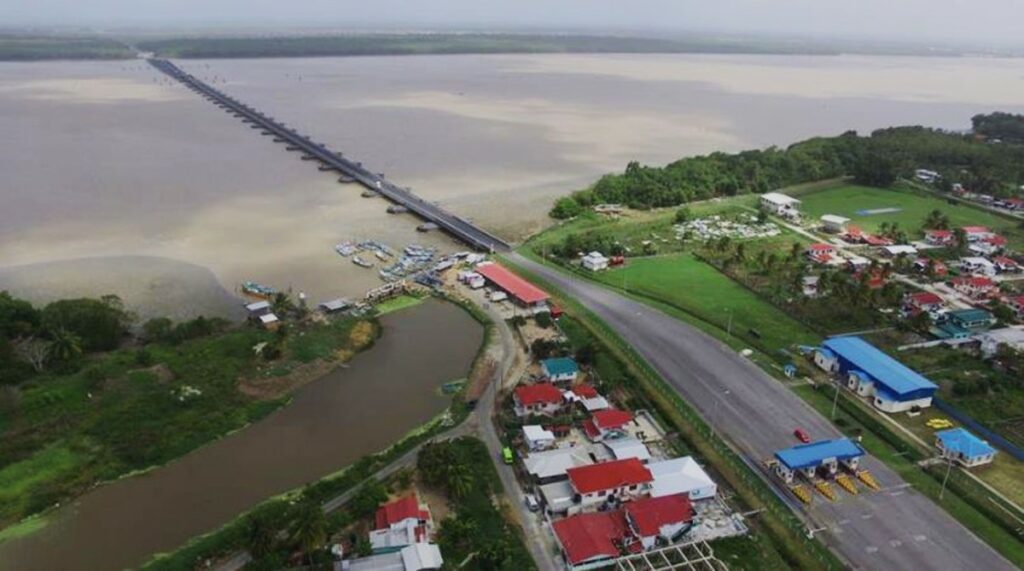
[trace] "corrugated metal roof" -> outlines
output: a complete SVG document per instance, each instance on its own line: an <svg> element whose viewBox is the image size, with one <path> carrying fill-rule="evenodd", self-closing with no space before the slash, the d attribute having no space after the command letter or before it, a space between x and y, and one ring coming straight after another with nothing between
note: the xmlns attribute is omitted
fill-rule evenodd
<svg viewBox="0 0 1024 571"><path fill-rule="evenodd" d="M784 465L791 470L802 469L819 465L824 459L835 458L841 460L845 460L865 455L864 451L855 443L847 438L840 438L833 440L824 440L807 444L798 445L793 447L777 451L774 456Z"/></svg>
<svg viewBox="0 0 1024 571"><path fill-rule="evenodd" d="M887 355L869 343L859 337L851 336L831 338L825 341L823 345L832 351L872 377L877 383L883 385L897 395L904 394L919 390L934 390L938 387L926 378Z"/></svg>
<svg viewBox="0 0 1024 571"><path fill-rule="evenodd" d="M944 448L949 451L963 454L969 458L991 454L996 452L994 448L985 441L963 428L955 428L942 431L936 433L936 437L941 441Z"/></svg>
<svg viewBox="0 0 1024 571"><path fill-rule="evenodd" d="M492 263L478 265L476 269L478 273L494 283L499 287L519 299L524 303L531 304L547 300L549 296L544 292L529 282L521 278L499 264Z"/></svg>

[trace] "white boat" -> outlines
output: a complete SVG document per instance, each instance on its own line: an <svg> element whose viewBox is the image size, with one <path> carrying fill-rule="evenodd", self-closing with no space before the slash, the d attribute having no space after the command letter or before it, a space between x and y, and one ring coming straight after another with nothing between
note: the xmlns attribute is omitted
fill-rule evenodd
<svg viewBox="0 0 1024 571"><path fill-rule="evenodd" d="M346 241L335 245L335 251L340 255L346 257L350 256L358 251L356 245L351 242Z"/></svg>
<svg viewBox="0 0 1024 571"><path fill-rule="evenodd" d="M359 256L355 256L352 258L352 262L357 265L364 268L369 268L373 267L373 263L365 260Z"/></svg>

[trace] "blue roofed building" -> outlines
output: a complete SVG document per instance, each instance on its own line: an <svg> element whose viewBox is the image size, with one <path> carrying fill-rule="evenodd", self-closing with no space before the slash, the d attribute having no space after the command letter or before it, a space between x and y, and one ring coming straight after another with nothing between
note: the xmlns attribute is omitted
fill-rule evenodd
<svg viewBox="0 0 1024 571"><path fill-rule="evenodd" d="M838 374L849 389L861 396L870 399L876 408L885 412L899 412L909 410L913 407L929 407L938 387L931 381L881 351L859 336L829 338L815 352L814 360L817 365L828 372Z"/></svg>
<svg viewBox="0 0 1024 571"><path fill-rule="evenodd" d="M571 358L564 357L547 359L541 361L541 367L544 375L553 382L573 381L577 378L579 370L577 363Z"/></svg>
<svg viewBox="0 0 1024 571"><path fill-rule="evenodd" d="M859 445L847 438L839 438L832 440L824 440L795 446L777 451L774 456L777 461L775 466L776 472L787 484L791 483L797 474L802 474L808 478L813 478L818 470L823 470L829 475L834 475L841 464L851 471L857 471L859 460L866 453Z"/></svg>
<svg viewBox="0 0 1024 571"><path fill-rule="evenodd" d="M992 462L996 453L995 449L985 441L963 428L956 428L936 432L936 444L942 457L958 463L966 467L972 467Z"/></svg>

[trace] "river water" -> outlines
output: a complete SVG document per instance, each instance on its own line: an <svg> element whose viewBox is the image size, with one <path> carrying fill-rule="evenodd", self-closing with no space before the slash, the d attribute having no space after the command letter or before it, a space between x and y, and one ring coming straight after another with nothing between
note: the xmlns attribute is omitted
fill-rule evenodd
<svg viewBox="0 0 1024 571"><path fill-rule="evenodd" d="M112 570L140 564L154 553L173 550L193 536L215 529L262 500L333 473L362 456L384 448L443 410L449 401L438 394L439 385L465 375L482 340L482 328L459 307L432 300L418 306L382 317L383 335L371 349L356 356L349 365L299 390L292 403L257 423L152 472L97 488L56 513L47 527L24 538L0 543L0 569L33 571L60 570Z"/></svg>
<svg viewBox="0 0 1024 571"><path fill-rule="evenodd" d="M790 143L803 138L901 124L967 129L971 114L999 109L1024 112L1024 60L1008 59L785 56L644 55L502 55L183 61L181 65L230 93L458 213L513 239L542 226L553 197L586 185L603 173L621 170L630 159L659 165L685 155ZM357 294L378 283L376 275L334 255L332 245L345 238L376 238L397 246L420 240L451 250L458 246L443 237L418 234L413 218L388 216L381 200L360 198L360 188L344 185L181 86L172 84L142 62L0 63L0 201L0 267L85 257L140 255L180 260L208 268L229 291L246 279L308 292L313 300ZM127 288L134 278L127 264L110 280Z"/></svg>

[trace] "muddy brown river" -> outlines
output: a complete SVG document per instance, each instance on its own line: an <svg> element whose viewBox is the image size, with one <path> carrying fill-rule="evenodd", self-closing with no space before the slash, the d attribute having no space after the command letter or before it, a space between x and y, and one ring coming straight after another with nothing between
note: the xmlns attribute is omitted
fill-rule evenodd
<svg viewBox="0 0 1024 571"><path fill-rule="evenodd" d="M291 404L253 425L152 472L99 487L55 513L49 525L32 535L0 543L0 570L111 570L137 566L154 553L173 550L194 536L215 529L262 500L333 473L362 456L384 448L443 410L449 401L438 394L439 385L465 375L483 338L483 329L459 307L431 300L419 306L382 317L384 333L372 349L356 356L350 364L299 390Z"/></svg>

